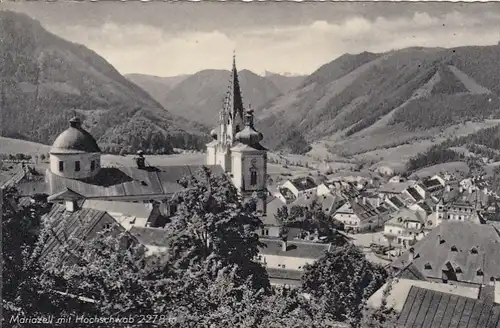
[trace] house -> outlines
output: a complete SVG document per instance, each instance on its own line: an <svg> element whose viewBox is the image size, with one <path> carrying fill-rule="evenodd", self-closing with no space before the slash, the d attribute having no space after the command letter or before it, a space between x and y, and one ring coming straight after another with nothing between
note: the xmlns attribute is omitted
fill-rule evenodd
<svg viewBox="0 0 500 328"><path fill-rule="evenodd" d="M384 236L391 245L397 245L405 248L411 246L419 240L423 238L425 234L424 232L426 221L426 214L419 211L415 211L407 208L403 208L391 214L391 218L384 223Z"/></svg>
<svg viewBox="0 0 500 328"><path fill-rule="evenodd" d="M344 224L346 231L361 232L366 231L370 231L382 226L387 217L365 200L367 198L355 198L349 200L336 211L333 217Z"/></svg>
<svg viewBox="0 0 500 328"><path fill-rule="evenodd" d="M312 177L308 176L303 177L299 177L292 180L288 180L281 185L280 191L283 189L287 189L297 198L305 194L310 193L308 194L316 193L316 189L318 186Z"/></svg>
<svg viewBox="0 0 500 328"><path fill-rule="evenodd" d="M295 206L299 206L309 208L314 204L318 204L326 215L332 216L342 199L331 194L326 194L319 196L315 194L310 195L308 194L304 194L291 203L286 203L277 197L272 198L267 205L267 210L266 215L262 217L263 223L263 227L260 235L264 237L275 238L280 237L281 231L281 224L277 221L275 216L280 208L286 206L289 211ZM299 225L292 227L288 227L288 234L290 238L296 238L304 232L300 227Z"/></svg>
<svg viewBox="0 0 500 328"><path fill-rule="evenodd" d="M406 252L390 264L396 272L405 270L409 262L428 279L426 280L446 283L451 282L466 285L476 285L488 284L500 278L500 234L493 226L485 224L481 225L469 222L448 220L443 222L432 230Z"/></svg>
<svg viewBox="0 0 500 328"><path fill-rule="evenodd" d="M397 328L426 327L477 327L500 328L500 305L487 300L483 300L441 291L412 286L405 301L397 321Z"/></svg>
<svg viewBox="0 0 500 328"><path fill-rule="evenodd" d="M313 263L325 254L331 248L331 244L316 243L300 241L295 241L271 239L265 239L261 238L260 241L265 245L259 248L259 253L256 259L265 266L272 284L279 284L296 285L300 284L300 278L305 266Z"/></svg>
<svg viewBox="0 0 500 328"><path fill-rule="evenodd" d="M380 186L379 191L379 197L383 199L388 198L394 196L401 196L406 189L415 185L417 183L413 180L409 180L407 181L394 183L390 183L390 182Z"/></svg>
<svg viewBox="0 0 500 328"><path fill-rule="evenodd" d="M82 208L90 208L107 212L110 215L127 230L130 230L132 226L143 227L152 227L163 226L166 222L168 217L173 214L167 211L164 204L152 203L140 203L126 202L112 201L93 199L88 199L83 202Z"/></svg>
<svg viewBox="0 0 500 328"><path fill-rule="evenodd" d="M434 282L410 279L398 278L388 282L387 282L372 295L370 297L367 302L368 306L374 309L380 308L382 304L382 300L384 296L384 291L389 290L389 292L386 297L387 307L393 309L399 313L403 310L404 305L410 291L414 287L422 288L428 290L446 293L453 295L475 299L479 298L480 286L459 286Z"/></svg>
<svg viewBox="0 0 500 328"><path fill-rule="evenodd" d="M59 204L54 204L49 212L42 217L42 225L50 227L50 234L43 247L40 257L42 261L51 253L55 251L63 251L62 258L72 258L73 256L70 251L72 247L76 246L77 240L88 240L94 238L98 232L112 227L112 233L116 235L125 230L116 221L113 217L104 211L88 208L78 208L78 204L74 201L68 200L65 205ZM71 247L69 251L63 246L67 244Z"/></svg>
<svg viewBox="0 0 500 328"><path fill-rule="evenodd" d="M441 190L445 187L445 183L444 179L443 179L438 176L431 177L433 178L423 180L422 184L427 192L432 193L430 194L437 192Z"/></svg>

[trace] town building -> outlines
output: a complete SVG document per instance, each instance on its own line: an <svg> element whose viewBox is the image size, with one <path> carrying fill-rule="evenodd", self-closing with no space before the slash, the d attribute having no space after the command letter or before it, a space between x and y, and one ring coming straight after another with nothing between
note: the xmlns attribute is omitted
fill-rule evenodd
<svg viewBox="0 0 500 328"><path fill-rule="evenodd" d="M351 231L355 233L369 231L371 231L382 226L387 219L390 212L386 207L381 206L375 207L367 201L366 197L357 197L350 199L335 212L333 218L343 223L346 231Z"/></svg>
<svg viewBox="0 0 500 328"><path fill-rule="evenodd" d="M500 278L500 254L498 250L500 243L500 232L491 225L460 221L446 220L436 227L401 256L391 263L391 267L397 272L406 271L410 265L428 280L445 283L452 283L464 285L490 285Z"/></svg>
<svg viewBox="0 0 500 328"><path fill-rule="evenodd" d="M300 279L306 265L312 264L321 257L331 248L331 244L317 243L301 241L291 241L275 239L267 239L261 238L260 241L265 245L259 249L257 260L264 265L269 276L272 284L283 285L290 285L295 286L300 285Z"/></svg>

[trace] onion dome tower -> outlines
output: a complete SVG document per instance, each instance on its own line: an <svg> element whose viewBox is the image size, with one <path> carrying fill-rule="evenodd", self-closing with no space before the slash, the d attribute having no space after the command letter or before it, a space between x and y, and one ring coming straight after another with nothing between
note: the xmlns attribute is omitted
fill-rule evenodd
<svg viewBox="0 0 500 328"><path fill-rule="evenodd" d="M65 178L74 179L84 179L93 177L98 173L100 166L101 151L94 137L82 127L82 121L77 117L70 119L70 127L61 133L55 140L50 151L50 172Z"/></svg>
<svg viewBox="0 0 500 328"><path fill-rule="evenodd" d="M247 110L245 117L245 128L236 134L235 139L236 143L231 149L232 165L233 169L232 176L233 182L236 187L244 198L254 197L254 194L258 196L257 210L264 216L266 213L267 184L267 149L261 145L263 134L257 131L254 126L254 118L252 110Z"/></svg>

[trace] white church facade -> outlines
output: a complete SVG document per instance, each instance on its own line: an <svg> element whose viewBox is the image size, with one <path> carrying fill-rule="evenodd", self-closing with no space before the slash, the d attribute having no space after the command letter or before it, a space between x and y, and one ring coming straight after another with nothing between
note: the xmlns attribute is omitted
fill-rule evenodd
<svg viewBox="0 0 500 328"><path fill-rule="evenodd" d="M253 110L244 108L235 61L234 57L229 89L224 102L223 108L220 112L218 126L211 131L212 141L207 144L207 165L219 165L230 176L233 183L244 198L254 197L258 200L257 205L257 210L261 215L266 215L267 191L267 149L261 145L263 134L255 130Z"/></svg>

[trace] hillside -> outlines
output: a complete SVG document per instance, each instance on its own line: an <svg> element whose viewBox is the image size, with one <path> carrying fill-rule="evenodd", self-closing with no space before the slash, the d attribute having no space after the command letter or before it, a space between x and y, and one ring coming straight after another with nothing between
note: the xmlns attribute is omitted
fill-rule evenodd
<svg viewBox="0 0 500 328"><path fill-rule="evenodd" d="M173 147L184 147L188 136L192 143L190 147L201 146L205 137L201 132L204 128L169 113L146 92L125 78L112 66L96 53L81 45L69 42L50 33L43 28L40 23L23 14L0 10L0 74L1 78L0 99L0 135L4 136L50 144L60 132L67 128L69 118L77 113L84 121L84 125L97 138L99 143L105 151L120 152L127 144L126 151L135 151L142 147L146 151L170 152ZM147 138L153 134L155 138Z"/></svg>
<svg viewBox="0 0 500 328"><path fill-rule="evenodd" d="M230 71L222 70L204 70L188 77L174 87L171 91L167 93L162 103L165 109L172 113L193 121L212 126L217 124L218 114L223 104L223 100L227 92L230 78ZM259 107L275 98L281 94L280 90L269 80L248 70L243 70L238 73L244 104L247 108L250 104L253 109Z"/></svg>
<svg viewBox="0 0 500 328"><path fill-rule="evenodd" d="M50 146L38 143L21 140L2 137L0 137L0 154L10 154L14 155L19 153L28 154L47 154L50 150Z"/></svg>
<svg viewBox="0 0 500 328"><path fill-rule="evenodd" d="M276 73L266 72L264 77L269 80L279 89L281 93L285 94L293 90L301 85L304 80L305 76L283 75Z"/></svg>
<svg viewBox="0 0 500 328"><path fill-rule="evenodd" d="M172 90L174 87L188 77L188 75L184 75L169 77L162 77L150 75L142 74L126 74L125 77L132 82L150 94L156 101L161 102L165 96L165 94Z"/></svg>
<svg viewBox="0 0 500 328"><path fill-rule="evenodd" d="M410 48L378 54L364 52L356 55L346 54L323 66L306 78L300 87L277 98L259 109L258 124L265 136L264 143L271 148L289 148L290 129L296 130L293 136L300 134L311 144L325 142L332 153L348 152L354 154L392 147L420 139L431 139L449 127L469 121L478 121L488 118L497 118L500 114L500 69L496 61L500 56L500 46L471 46L451 49L437 48Z"/></svg>

